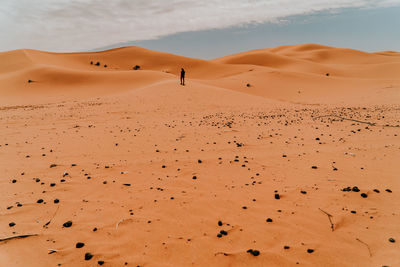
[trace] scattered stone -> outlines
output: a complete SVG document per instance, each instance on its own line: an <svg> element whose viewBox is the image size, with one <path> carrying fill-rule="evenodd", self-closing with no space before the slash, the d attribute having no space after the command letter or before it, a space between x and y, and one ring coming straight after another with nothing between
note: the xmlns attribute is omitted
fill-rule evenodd
<svg viewBox="0 0 400 267"><path fill-rule="evenodd" d="M301 192L300 190L301 194L307 194L307 192L302 190Z"/></svg>
<svg viewBox="0 0 400 267"><path fill-rule="evenodd" d="M275 199L279 200L280 198L280 196L277 192L274 197L275 197Z"/></svg>
<svg viewBox="0 0 400 267"><path fill-rule="evenodd" d="M98 265L103 265L105 262L101 260L99 262L98 260Z"/></svg>
<svg viewBox="0 0 400 267"><path fill-rule="evenodd" d="M393 238L389 238L388 240L390 241L388 242L395 243L395 239Z"/></svg>
<svg viewBox="0 0 400 267"><path fill-rule="evenodd" d="M54 203L57 204L60 202L59 199L54 199Z"/></svg>
<svg viewBox="0 0 400 267"><path fill-rule="evenodd" d="M317 169L319 167L315 166L310 167L313 169Z"/></svg>
<svg viewBox="0 0 400 267"><path fill-rule="evenodd" d="M314 251L314 249L307 249L308 254L309 253L313 253Z"/></svg>
<svg viewBox="0 0 400 267"><path fill-rule="evenodd" d="M16 224L17 223L11 222L9 223L9 227L14 227Z"/></svg>
<svg viewBox="0 0 400 267"><path fill-rule="evenodd" d="M366 198L367 198L367 194L365 193L361 193L361 197Z"/></svg>
<svg viewBox="0 0 400 267"><path fill-rule="evenodd" d="M221 230L220 233L221 234L226 236L228 234L225 230Z"/></svg>
<svg viewBox="0 0 400 267"><path fill-rule="evenodd" d="M284 248L285 250L290 249L290 246L284 246Z"/></svg>
<svg viewBox="0 0 400 267"><path fill-rule="evenodd" d="M57 164L51 164L50 167L51 168L57 167Z"/></svg>
<svg viewBox="0 0 400 267"><path fill-rule="evenodd" d="M353 192L358 192L361 190L356 186L355 185L352 189Z"/></svg>
<svg viewBox="0 0 400 267"><path fill-rule="evenodd" d="M392 193L392 190L388 189L384 190L389 193Z"/></svg>
<svg viewBox="0 0 400 267"><path fill-rule="evenodd" d="M222 226L223 225L222 221L218 221L218 226Z"/></svg>
<svg viewBox="0 0 400 267"><path fill-rule="evenodd" d="M38 201L37 199L37 203L40 204L44 202L44 200L43 199L39 199Z"/></svg>
<svg viewBox="0 0 400 267"><path fill-rule="evenodd" d="M260 254L261 253L257 250L250 249L246 251L248 252L246 253L249 253L253 255L254 256L259 256Z"/></svg>
<svg viewBox="0 0 400 267"><path fill-rule="evenodd" d="M68 228L72 226L72 221L68 221L64 223L63 226L63 227Z"/></svg>
<svg viewBox="0 0 400 267"><path fill-rule="evenodd" d="M76 248L81 248L85 246L86 245L82 242L78 242L77 244L76 242Z"/></svg>
<svg viewBox="0 0 400 267"><path fill-rule="evenodd" d="M270 218L268 218L267 217L266 222L272 222L274 221Z"/></svg>
<svg viewBox="0 0 400 267"><path fill-rule="evenodd" d="M381 192L377 189L372 190L377 193L379 193Z"/></svg>
<svg viewBox="0 0 400 267"><path fill-rule="evenodd" d="M94 256L90 253L86 253L85 256L85 260L87 261L92 259L93 257Z"/></svg>

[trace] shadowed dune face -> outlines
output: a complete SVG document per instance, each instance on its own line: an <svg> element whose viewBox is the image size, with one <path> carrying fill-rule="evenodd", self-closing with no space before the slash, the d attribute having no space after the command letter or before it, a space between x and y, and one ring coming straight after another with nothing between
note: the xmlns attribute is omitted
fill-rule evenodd
<svg viewBox="0 0 400 267"><path fill-rule="evenodd" d="M31 50L17 50L0 54L0 95L14 97L16 104L20 95L49 96L77 97L110 94L142 88L166 80L177 80L181 67L187 69L187 79L193 82L206 84L283 101L299 102L314 104L340 101L361 102L373 100L377 103L390 101L394 103L399 100L400 74L400 54L395 52L368 53L349 49L342 49L312 44L294 46L285 46L251 51L208 61L178 56L137 47L129 47L90 53L53 53ZM140 66L139 70L132 70L136 66Z"/></svg>
<svg viewBox="0 0 400 267"><path fill-rule="evenodd" d="M0 266L32 267L53 266L219 266L400 266L399 250L400 200L399 158L400 144L399 54L395 52L366 53L317 45L300 45L257 50L208 61L193 59L132 47L94 53L60 54L29 50L9 51L0 55ZM181 66L186 70L186 86L178 85Z"/></svg>

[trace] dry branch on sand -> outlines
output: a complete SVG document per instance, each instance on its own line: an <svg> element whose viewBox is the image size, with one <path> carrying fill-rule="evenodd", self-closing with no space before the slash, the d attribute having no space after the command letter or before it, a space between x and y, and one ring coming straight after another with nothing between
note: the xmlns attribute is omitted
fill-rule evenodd
<svg viewBox="0 0 400 267"><path fill-rule="evenodd" d="M332 217L333 219L333 216L325 211L319 208L319 210L326 214L328 216L329 222L330 222L332 231L334 231L334 225L331 219Z"/></svg>
<svg viewBox="0 0 400 267"><path fill-rule="evenodd" d="M26 234L24 235L20 235L14 236L3 238L0 239L0 242L4 242L15 239L20 239L29 237L33 236L37 236L39 234Z"/></svg>

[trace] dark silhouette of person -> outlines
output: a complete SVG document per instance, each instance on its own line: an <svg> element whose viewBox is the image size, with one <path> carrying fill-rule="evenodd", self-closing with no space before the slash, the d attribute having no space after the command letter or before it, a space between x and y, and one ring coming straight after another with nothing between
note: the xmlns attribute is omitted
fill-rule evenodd
<svg viewBox="0 0 400 267"><path fill-rule="evenodd" d="M181 80L181 85L185 85L185 71L182 67L181 71L180 82Z"/></svg>

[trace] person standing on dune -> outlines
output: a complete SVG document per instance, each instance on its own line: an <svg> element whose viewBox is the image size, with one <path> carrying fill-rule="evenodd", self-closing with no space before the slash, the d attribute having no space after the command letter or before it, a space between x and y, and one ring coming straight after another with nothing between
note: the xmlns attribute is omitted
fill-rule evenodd
<svg viewBox="0 0 400 267"><path fill-rule="evenodd" d="M181 75L180 77L181 85L183 85L184 87L185 83L185 71L182 67L181 71Z"/></svg>

